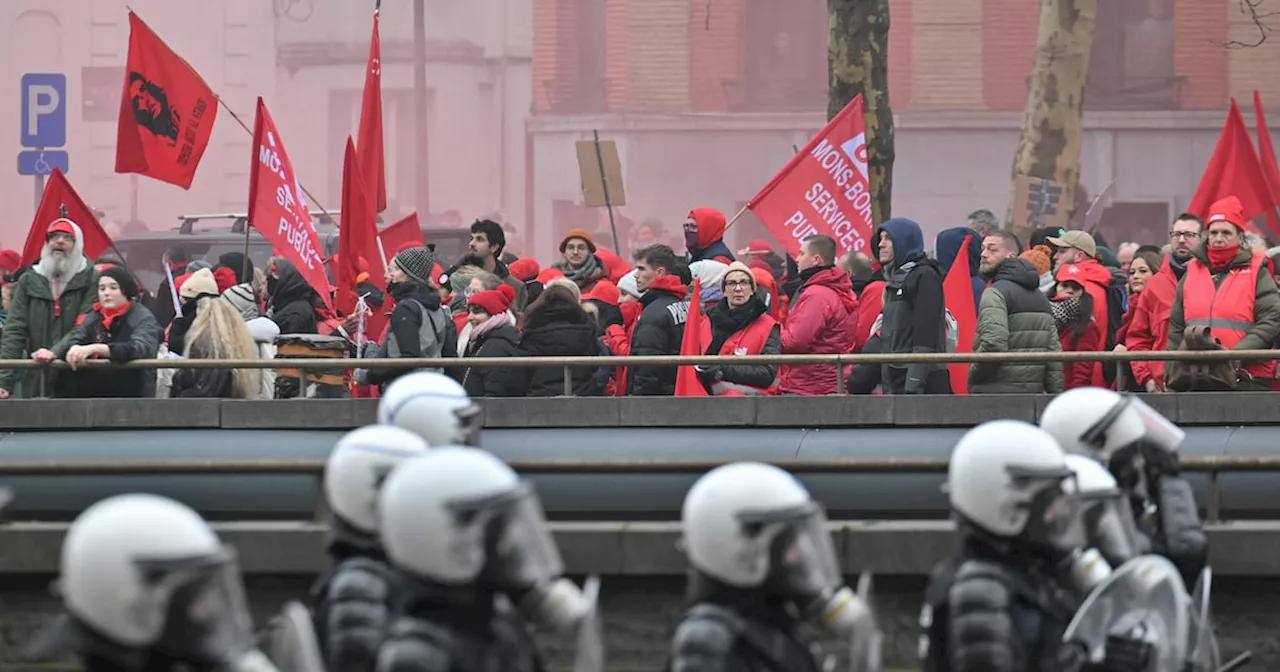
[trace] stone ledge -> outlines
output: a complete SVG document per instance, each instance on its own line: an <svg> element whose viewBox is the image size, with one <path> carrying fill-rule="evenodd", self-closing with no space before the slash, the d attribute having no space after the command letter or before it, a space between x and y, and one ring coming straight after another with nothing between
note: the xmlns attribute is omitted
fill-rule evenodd
<svg viewBox="0 0 1280 672"><path fill-rule="evenodd" d="M683 576L686 562L679 548L679 524L647 522L599 523L550 523L570 575L599 574L609 576ZM836 551L846 572L867 571L886 576L923 576L955 549L954 525L944 521L846 521L830 523ZM212 525L223 539L237 548L241 568L248 574L291 575L320 573L328 563L324 551L325 525L300 522L227 522ZM1211 552L1210 562L1218 576L1280 577L1280 521L1253 521L1207 525ZM56 574L62 540L68 526L64 523L11 523L0 526L0 574Z"/></svg>
<svg viewBox="0 0 1280 672"><path fill-rule="evenodd" d="M1009 418L1035 422L1050 396L1009 395L872 397L860 396L752 398L496 398L479 400L485 427L495 429L538 427L572 428L739 427L886 427L968 427L986 420ZM376 400L298 400L280 401L95 399L91 400L13 400L0 403L0 431L115 429L350 429L376 420ZM1145 396L1153 406L1183 426L1280 425L1280 397L1270 393L1194 393Z"/></svg>

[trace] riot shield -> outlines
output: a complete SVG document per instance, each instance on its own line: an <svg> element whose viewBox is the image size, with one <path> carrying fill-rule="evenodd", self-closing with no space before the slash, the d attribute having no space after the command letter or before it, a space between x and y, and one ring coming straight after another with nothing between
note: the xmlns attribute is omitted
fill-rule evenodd
<svg viewBox="0 0 1280 672"><path fill-rule="evenodd" d="M1213 629L1210 610L1210 595L1212 580L1212 570L1208 567L1204 567L1191 594L1191 637L1189 655L1192 672L1217 672L1221 666L1221 659Z"/></svg>
<svg viewBox="0 0 1280 672"><path fill-rule="evenodd" d="M588 610L579 625L576 644L576 651L573 672L604 672L606 663L604 630L599 605L600 578L594 575L587 578L582 589L583 599L589 606Z"/></svg>
<svg viewBox="0 0 1280 672"><path fill-rule="evenodd" d="M272 621L272 627L266 643L266 653L281 672L325 672L324 658L315 631L311 615L308 609L297 601L290 601Z"/></svg>
<svg viewBox="0 0 1280 672"><path fill-rule="evenodd" d="M1065 644L1083 646L1090 662L1101 663L1104 658L1108 636L1123 636L1145 641L1152 646L1155 656L1149 671L1154 672L1179 671L1186 665L1191 631L1191 600L1176 568L1162 556L1144 555L1129 561L1116 570L1086 598L1062 637Z"/></svg>
<svg viewBox="0 0 1280 672"><path fill-rule="evenodd" d="M864 571L859 578L857 589L857 597L865 606L868 616L864 623L856 628L850 640L849 659L849 672L881 672L883 668L882 663L882 650L883 634L878 625L872 595L872 574Z"/></svg>

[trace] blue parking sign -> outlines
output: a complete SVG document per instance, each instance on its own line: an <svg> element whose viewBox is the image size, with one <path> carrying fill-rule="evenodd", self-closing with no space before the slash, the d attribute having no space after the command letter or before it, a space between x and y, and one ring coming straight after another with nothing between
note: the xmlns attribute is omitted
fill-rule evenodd
<svg viewBox="0 0 1280 672"><path fill-rule="evenodd" d="M65 73L26 73L21 78L21 144L25 147L57 148L66 145L67 91Z"/></svg>

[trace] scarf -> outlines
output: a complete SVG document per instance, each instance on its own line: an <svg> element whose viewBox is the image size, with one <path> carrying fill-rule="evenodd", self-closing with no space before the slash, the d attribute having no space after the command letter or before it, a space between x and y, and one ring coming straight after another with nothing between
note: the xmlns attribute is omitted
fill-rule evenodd
<svg viewBox="0 0 1280 672"><path fill-rule="evenodd" d="M723 299L708 312L712 330L712 341L704 354L713 355L718 355L725 342L734 334L744 329L756 319L767 312L768 308L758 296L752 296L744 305L734 308L729 308L727 299Z"/></svg>
<svg viewBox="0 0 1280 672"><path fill-rule="evenodd" d="M484 335L496 328L504 325L511 324L511 315L507 312L503 312L492 316L484 322L477 325L472 325L470 333L470 340L474 342Z"/></svg>
<svg viewBox="0 0 1280 672"><path fill-rule="evenodd" d="M1051 309L1056 324L1060 329L1064 327L1075 323L1081 318L1082 312L1082 299L1080 295L1063 299L1055 299L1050 302Z"/></svg>
<svg viewBox="0 0 1280 672"><path fill-rule="evenodd" d="M1221 248L1207 248L1207 255L1210 267L1212 271L1219 272L1227 270L1239 252L1241 246L1237 245Z"/></svg>
<svg viewBox="0 0 1280 672"><path fill-rule="evenodd" d="M566 260L553 265L564 273L565 277L581 287L582 285L595 279L602 274L602 268L599 260L596 255L592 254L582 266L578 268L574 268Z"/></svg>
<svg viewBox="0 0 1280 672"><path fill-rule="evenodd" d="M110 331L112 325L116 318L128 312L130 306L129 302L116 308L106 308L99 302L95 302L92 308L102 316L102 323L104 330Z"/></svg>

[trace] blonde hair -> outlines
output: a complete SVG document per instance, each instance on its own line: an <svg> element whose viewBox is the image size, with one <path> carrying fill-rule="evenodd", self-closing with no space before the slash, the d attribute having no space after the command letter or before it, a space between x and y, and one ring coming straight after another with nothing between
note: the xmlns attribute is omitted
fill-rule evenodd
<svg viewBox="0 0 1280 672"><path fill-rule="evenodd" d="M205 297L198 300L196 317L186 337L188 357L197 352L200 358L215 359L258 359L257 345L245 325L239 312L228 302L212 297ZM261 389L261 371L254 369L233 369L233 397L245 399L256 397Z"/></svg>

